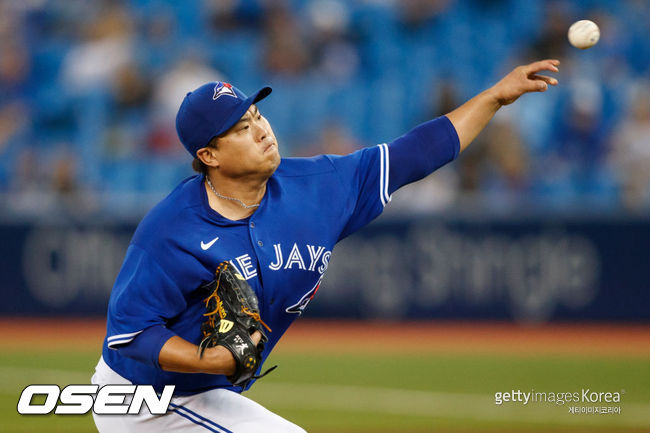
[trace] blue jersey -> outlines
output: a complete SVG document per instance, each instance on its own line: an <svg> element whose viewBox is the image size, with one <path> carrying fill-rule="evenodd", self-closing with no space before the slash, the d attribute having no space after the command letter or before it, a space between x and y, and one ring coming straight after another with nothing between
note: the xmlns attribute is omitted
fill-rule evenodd
<svg viewBox="0 0 650 433"><path fill-rule="evenodd" d="M200 326L203 321L205 293L197 289L214 278L215 269L220 262L229 261L239 270L258 296L261 316L272 330L262 356L262 364L292 322L300 315L314 295L327 268L335 244L376 218L390 200L391 193L402 185L419 179L457 156L459 149L457 133L445 116L422 125L391 143L367 148L345 156L323 155L311 158L284 158L275 173L268 179L266 192L259 207L249 218L235 221L224 218L209 206L203 175L197 175L186 179L145 217L136 230L111 294L108 310L107 333L103 349L103 358L117 373L137 384L153 384L159 391L164 385L175 384L177 394L195 393L218 387L226 387L238 391L223 375L174 373L161 370L157 360L160 347L173 334L197 345L201 339ZM154 326L164 330L155 344L147 346L146 356L130 353L129 346L135 345L139 335Z"/></svg>

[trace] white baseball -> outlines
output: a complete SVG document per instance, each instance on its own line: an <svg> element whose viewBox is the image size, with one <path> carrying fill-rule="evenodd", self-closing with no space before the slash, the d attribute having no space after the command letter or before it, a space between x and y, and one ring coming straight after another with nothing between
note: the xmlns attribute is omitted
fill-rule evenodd
<svg viewBox="0 0 650 433"><path fill-rule="evenodd" d="M598 26L593 21L587 20L580 20L571 25L568 32L568 38L570 43L575 47L581 49L586 49L591 47L597 43L600 37L600 31Z"/></svg>

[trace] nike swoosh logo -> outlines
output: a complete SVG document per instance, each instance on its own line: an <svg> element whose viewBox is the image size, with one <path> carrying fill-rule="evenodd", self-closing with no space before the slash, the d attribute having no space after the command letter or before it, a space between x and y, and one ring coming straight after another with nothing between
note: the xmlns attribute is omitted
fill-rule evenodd
<svg viewBox="0 0 650 433"><path fill-rule="evenodd" d="M201 241L201 248L204 250L208 250L219 238L218 236L211 241L207 243L203 243L205 242Z"/></svg>

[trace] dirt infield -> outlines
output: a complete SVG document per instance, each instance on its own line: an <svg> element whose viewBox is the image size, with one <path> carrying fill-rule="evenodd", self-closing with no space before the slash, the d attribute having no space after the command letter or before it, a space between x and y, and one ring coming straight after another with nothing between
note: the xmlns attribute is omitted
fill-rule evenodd
<svg viewBox="0 0 650 433"><path fill-rule="evenodd" d="M540 355L619 356L650 357L650 325L594 324L557 324L529 327L504 323L482 322L413 322L409 323L320 321L302 319L297 321L279 343L276 350L284 352L298 351L304 353L360 351L383 353L403 353L407 348L409 353L431 353L452 354L457 353L508 354L524 356ZM55 349L64 345L75 345L81 349L100 350L105 330L105 320L96 318L84 319L33 319L21 317L0 319L0 350Z"/></svg>
<svg viewBox="0 0 650 433"><path fill-rule="evenodd" d="M384 351L392 349L402 352L408 347L408 352L447 353L502 353L526 355L551 354L563 355L568 354L578 355L629 356L650 357L650 325L588 324L555 324L531 327L504 323L482 322L420 322L406 323L314 322L306 322L291 328L278 346L284 350L344 350L348 348Z"/></svg>

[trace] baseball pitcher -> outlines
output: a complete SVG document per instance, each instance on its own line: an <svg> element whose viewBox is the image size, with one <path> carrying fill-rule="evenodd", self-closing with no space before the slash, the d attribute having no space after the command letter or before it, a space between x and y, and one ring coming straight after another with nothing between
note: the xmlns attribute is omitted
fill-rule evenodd
<svg viewBox="0 0 650 433"><path fill-rule="evenodd" d="M175 385L175 393L166 415L152 415L144 408L139 415L93 415L100 432L256 433L305 432L300 428L240 394L266 373L263 363L292 322L299 316L316 293L330 261L334 245L378 217L399 187L418 180L454 159L474 139L501 106L512 103L524 93L543 91L557 79L537 74L543 70L557 72L558 60L546 60L515 68L499 82L450 113L420 125L395 140L343 156L321 155L310 158L280 158L278 143L270 124L255 105L272 92L267 86L248 97L231 84L212 81L187 94L177 114L176 126L181 142L194 159L193 166L198 174L185 180L146 215L135 232L114 285L108 307L107 332L101 357L92 380L93 384L151 384L160 393L165 385Z"/></svg>

